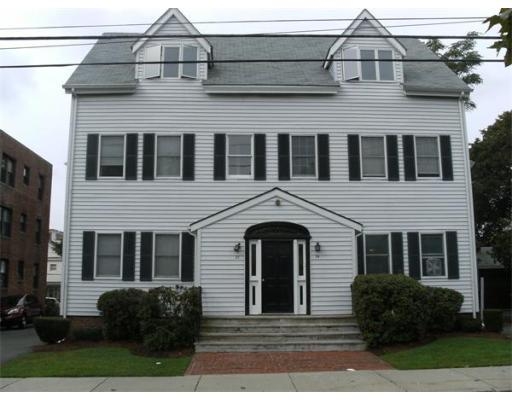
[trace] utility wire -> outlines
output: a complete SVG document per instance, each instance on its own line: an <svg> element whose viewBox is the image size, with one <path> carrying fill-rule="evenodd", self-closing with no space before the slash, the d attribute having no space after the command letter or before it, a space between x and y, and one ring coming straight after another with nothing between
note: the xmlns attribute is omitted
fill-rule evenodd
<svg viewBox="0 0 512 400"><path fill-rule="evenodd" d="M0 50L13 50L26 49L66 47L84 46L95 45L93 44L101 45L119 43L132 43L134 40L127 40L125 41L94 42L85 43L71 44L40 45L30 46L2 47L1 46ZM458 24L475 23L479 21L456 21L454 22L446 22L432 23L416 24L396 25L386 26L386 28L396 28L404 27L425 26L437 25L454 24ZM284 34L305 33L320 32L333 31L346 30L348 27L341 27L339 28L318 29L312 30L293 31L281 32L273 32L273 34ZM359 27L357 31L372 30L375 28L369 28Z"/></svg>
<svg viewBox="0 0 512 400"><path fill-rule="evenodd" d="M123 34L125 35L113 34L108 36L98 35L76 35L54 36L0 36L0 41L4 41L61 40L100 39L106 40L119 39L159 39L206 38L260 38L287 37L287 35L279 34L265 34L257 33L255 34L196 34L174 35L168 34L158 35L136 34ZM466 39L471 38L481 40L500 40L500 36L457 35L399 35L385 34L381 35L373 34L340 34L318 35L307 34L305 35L297 35L296 37L306 38L313 37L338 38L342 37L353 38L373 38L414 39Z"/></svg>
<svg viewBox="0 0 512 400"><path fill-rule="evenodd" d="M406 20L445 20L452 19L456 20L461 19L484 19L489 16L478 17L474 16L465 17L461 16L456 16L454 17L396 17L374 18L330 18L308 19L285 19L263 20L242 20L210 21L198 21L190 22L190 24L236 24L259 23L283 23L306 22L326 22L368 20L374 20L378 21L387 20L397 21ZM165 23L150 22L146 23L107 24L77 25L34 26L14 27L1 27L0 30L31 30L54 29L94 28L97 27L113 27L136 26L145 26L174 24L189 25L189 24L185 23L169 21Z"/></svg>
<svg viewBox="0 0 512 400"><path fill-rule="evenodd" d="M201 64L220 63L224 64L241 63L285 63L308 62L325 62L330 60L325 58L303 58L301 59L243 59L207 60L185 61L186 60L174 61L156 61L152 62L148 61L110 62L96 62L74 63L35 64L5 65L0 65L0 69L40 68L79 66L95 66L118 65L140 65L163 64ZM371 61L390 62L394 61L401 62L427 62L432 63L439 62L444 63L448 61L453 62L477 63L486 62L504 62L500 59L481 59L477 60L459 59L441 60L443 59L411 59L389 58L384 59L370 58L366 59L356 58L346 58L341 61Z"/></svg>

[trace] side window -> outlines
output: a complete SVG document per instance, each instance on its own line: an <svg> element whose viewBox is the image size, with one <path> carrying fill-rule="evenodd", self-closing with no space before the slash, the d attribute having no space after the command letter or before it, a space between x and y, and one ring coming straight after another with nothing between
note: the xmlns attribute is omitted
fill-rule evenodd
<svg viewBox="0 0 512 400"><path fill-rule="evenodd" d="M417 173L418 177L440 177L440 171L439 142L438 137L426 137L419 136L415 137L416 149L416 153Z"/></svg>
<svg viewBox="0 0 512 400"><path fill-rule="evenodd" d="M12 158L3 153L2 158L0 172L0 181L13 187L15 186L15 179L16 161Z"/></svg>
<svg viewBox="0 0 512 400"><path fill-rule="evenodd" d="M124 146L125 136L123 135L110 136L102 135L100 138L100 157L99 164L100 176L105 177L120 177L124 176L124 153L125 155Z"/></svg>
<svg viewBox="0 0 512 400"><path fill-rule="evenodd" d="M361 136L361 149L362 171L362 177L386 177L386 155L383 136Z"/></svg>
<svg viewBox="0 0 512 400"><path fill-rule="evenodd" d="M8 260L6 259L0 259L0 287L5 288L9 287L8 286Z"/></svg>
<svg viewBox="0 0 512 400"><path fill-rule="evenodd" d="M421 261L422 267L421 269L423 277L442 277L446 276L444 236L441 232L440 234L421 234Z"/></svg>
<svg viewBox="0 0 512 400"><path fill-rule="evenodd" d="M231 176L238 177L243 176L248 177L252 176L252 135L227 135L227 140L228 175Z"/></svg>
<svg viewBox="0 0 512 400"><path fill-rule="evenodd" d="M35 240L36 244L40 244L41 242L42 226L42 222L40 218L37 218L36 221Z"/></svg>
<svg viewBox="0 0 512 400"><path fill-rule="evenodd" d="M0 236L5 237L9 237L11 236L12 214L12 210L8 208L4 207L0 207Z"/></svg>
<svg viewBox="0 0 512 400"><path fill-rule="evenodd" d="M385 274L390 273L390 263L389 240L389 236L386 234L378 234L374 235L365 235L365 258L366 274Z"/></svg>
<svg viewBox="0 0 512 400"><path fill-rule="evenodd" d="M30 181L30 168L28 166L24 166L23 173L23 181L25 185L29 185Z"/></svg>
<svg viewBox="0 0 512 400"><path fill-rule="evenodd" d="M98 234L97 237L96 262L96 277L120 277L121 271L121 234Z"/></svg>
<svg viewBox="0 0 512 400"><path fill-rule="evenodd" d="M45 178L44 176L40 174L39 177L38 195L38 199L40 200L44 199L43 198L45 187Z"/></svg>
<svg viewBox="0 0 512 400"><path fill-rule="evenodd" d="M162 177L177 177L181 176L181 136L157 136L156 155L156 175Z"/></svg>
<svg viewBox="0 0 512 400"><path fill-rule="evenodd" d="M316 153L315 136L292 136L291 156L292 162L292 177L316 177Z"/></svg>

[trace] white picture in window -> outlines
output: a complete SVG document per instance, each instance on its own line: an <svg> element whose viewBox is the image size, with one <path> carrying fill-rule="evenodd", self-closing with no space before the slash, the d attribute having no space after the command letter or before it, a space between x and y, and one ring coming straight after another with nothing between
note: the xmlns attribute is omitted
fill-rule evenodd
<svg viewBox="0 0 512 400"><path fill-rule="evenodd" d="M443 267L443 260L439 258L432 257L428 257L426 258L425 259L425 265L426 275L429 276L439 276L444 274Z"/></svg>

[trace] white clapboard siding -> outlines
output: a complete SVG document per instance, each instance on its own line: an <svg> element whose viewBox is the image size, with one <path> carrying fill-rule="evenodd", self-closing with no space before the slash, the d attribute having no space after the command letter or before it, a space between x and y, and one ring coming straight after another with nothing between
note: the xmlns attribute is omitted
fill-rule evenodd
<svg viewBox="0 0 512 400"><path fill-rule="evenodd" d="M465 296L462 312L471 312L474 301L472 296L471 245L467 189L465 177L463 130L458 100L451 98L406 97L398 82L342 82L337 95L307 96L205 95L200 79L140 79L136 92L128 95L78 96L72 174L70 214L67 310L68 315L97 315L96 304L99 295L108 290L125 287L146 288L180 283L174 280L139 282L140 231L186 231L190 223L277 186L363 224L366 233L404 231L404 262L407 275L408 265L406 231L458 231L460 279L423 280L425 284L455 288ZM243 251L238 261L233 259L233 247L248 225L275 218L271 211L252 214L249 209L233 223L226 222L204 231L201 279L205 278L205 313L241 315L244 305ZM326 250L318 259L311 253L315 272L312 276L312 313L351 313L350 284L353 272L351 258L354 252L344 230L337 235L334 224L303 211L288 214L292 222L303 222ZM82 232L86 230L103 231L137 231L136 277L135 282L101 279L81 282ZM254 181L249 179L213 181L213 133L240 134L266 133L267 137L267 181ZM195 181L187 182L172 179L142 180L142 133L170 134L196 133ZM138 180L108 179L85 181L86 140L89 133L114 134L139 133ZM277 133L304 134L330 134L330 182L307 179L278 180ZM347 134L398 134L400 182L372 180L353 182L348 179ZM402 135L447 135L451 137L454 181L432 179L404 182ZM402 79L401 66L397 64L397 78ZM203 65L200 76L205 77L206 69ZM341 77L341 67L339 62L336 68ZM142 67L138 67L138 76L142 77ZM214 293L223 293L218 299Z"/></svg>

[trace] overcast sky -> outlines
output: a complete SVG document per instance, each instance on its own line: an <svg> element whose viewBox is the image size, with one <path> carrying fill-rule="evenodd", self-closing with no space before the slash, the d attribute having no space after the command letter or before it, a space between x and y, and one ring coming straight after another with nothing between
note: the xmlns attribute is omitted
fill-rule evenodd
<svg viewBox="0 0 512 400"><path fill-rule="evenodd" d="M62 85L73 71L74 67L65 68L0 70L0 128L53 164L52 202L50 224L51 228L62 229L64 224L64 202L70 107L70 95L65 94ZM48 26L147 23L154 21L164 12L165 8L133 9L7 9L0 12L0 27ZM467 113L469 142L480 136L479 131L492 123L501 112L512 109L512 67L505 69L502 63L488 63L478 67L477 71L483 79L483 83L476 88L472 96L477 105L477 109ZM217 9L179 7L190 21L278 19L353 18L360 12L361 8L343 9L302 8L298 9ZM80 62L92 46L77 46L22 50L1 50L6 47L42 45L42 42L4 42L0 41L0 65L22 64ZM196 25L202 33L235 33L280 32L299 30L345 28L350 22L303 22L299 23L272 23ZM474 9L410 9L396 8L390 9L368 8L377 18L394 17L488 16L496 13L497 7ZM460 23L462 24L407 27L388 27L393 34L424 34L463 35L470 31L485 32L486 27L480 23ZM128 27L0 31L0 36L16 35L99 34L103 32L143 32L148 26ZM478 50L484 58L496 58L496 51L485 48L491 44L487 41L479 41ZM429 21L383 21L385 26L402 25ZM76 44L78 41L54 42L43 44ZM89 43L92 41L82 40L77 43Z"/></svg>

